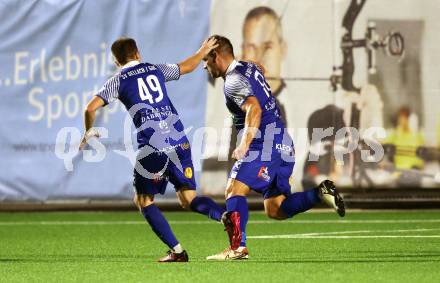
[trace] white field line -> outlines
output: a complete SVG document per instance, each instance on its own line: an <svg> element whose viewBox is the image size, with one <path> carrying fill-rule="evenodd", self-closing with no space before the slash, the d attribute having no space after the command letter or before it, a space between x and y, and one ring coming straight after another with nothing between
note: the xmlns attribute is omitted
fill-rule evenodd
<svg viewBox="0 0 440 283"><path fill-rule="evenodd" d="M320 238L329 239L335 239L368 238L440 238L440 235L345 235L347 236L341 234L375 233L381 233L388 232L397 233L416 232L439 231L439 228L429 229L423 229L406 229L384 230L369 230L347 231L328 232L316 233L289 234L279 235L268 235L252 236L250 235L246 238L253 239L316 239Z"/></svg>
<svg viewBox="0 0 440 283"><path fill-rule="evenodd" d="M294 220L284 221L262 220L252 220L247 223L249 224L399 224L422 223L440 223L440 219L400 219L398 220ZM56 226L61 225L145 225L145 221L140 220L138 221L0 221L0 226L33 225L52 225ZM194 221L188 220L172 220L168 222L172 225L206 225L211 224L220 225L218 222L210 220L205 220L201 221L195 220Z"/></svg>
<svg viewBox="0 0 440 283"><path fill-rule="evenodd" d="M408 232L418 232L435 231L439 231L440 229L440 228L436 228L430 229L420 228L422 229L409 229L389 230L368 230L348 231L344 231L326 232L308 233L296 234L294 235L303 236L312 236L331 235L352 234L358 234L380 232L382 233L387 232L403 233ZM285 236L283 235L278 235L281 236ZM257 237L259 236L254 236Z"/></svg>
<svg viewBox="0 0 440 283"><path fill-rule="evenodd" d="M269 235L267 236L247 236L248 239L358 239L381 238L440 238L440 235L364 235L342 236L335 236L337 235L331 236L332 235L326 236L308 236L288 235L284 235L284 237L283 238L279 237L274 238Z"/></svg>
<svg viewBox="0 0 440 283"><path fill-rule="evenodd" d="M326 232L318 233L306 233L296 234L274 235L248 236L247 238L252 239L286 239L309 238L324 238L329 237L333 238L346 237L347 236L342 236L338 236L336 235L351 234L357 234L380 233L386 233L390 232L395 233L420 232L436 231L440 231L440 228L428 229L423 228L419 229L406 229L384 230L369 230L347 231ZM348 236L347 237L364 237L359 235L354 235L352 236ZM376 237L386 236L388 235L373 235ZM419 236L417 235L404 235L407 236ZM429 236L434 236L433 234ZM372 236L365 236L370 237Z"/></svg>

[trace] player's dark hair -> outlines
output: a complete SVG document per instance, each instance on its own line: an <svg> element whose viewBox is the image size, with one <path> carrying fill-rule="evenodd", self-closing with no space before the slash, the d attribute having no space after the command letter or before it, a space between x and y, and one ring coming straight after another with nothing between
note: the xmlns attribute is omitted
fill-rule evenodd
<svg viewBox="0 0 440 283"><path fill-rule="evenodd" d="M213 38L217 39L216 40L216 44L218 44L218 48L217 46L210 54L212 54L214 50L219 53L231 55L232 57L236 57L234 55L233 47L229 39L223 36L217 35L213 35L208 39Z"/></svg>
<svg viewBox="0 0 440 283"><path fill-rule="evenodd" d="M398 115L396 116L404 116L408 118L410 116L411 112L410 108L407 106L402 106L398 111Z"/></svg>
<svg viewBox="0 0 440 283"><path fill-rule="evenodd" d="M111 49L113 55L117 61L120 65L124 65L130 60L128 59L133 59L138 51L137 45L135 40L131 38L122 37L120 38L119 38L112 44Z"/></svg>
<svg viewBox="0 0 440 283"><path fill-rule="evenodd" d="M247 14L244 21L242 33L244 38L245 28L245 26L247 22L253 19L259 19L263 16L268 16L272 18L276 23L278 29L277 33L280 40L282 39L281 21L280 18L277 14L272 8L265 6L259 6L250 10Z"/></svg>

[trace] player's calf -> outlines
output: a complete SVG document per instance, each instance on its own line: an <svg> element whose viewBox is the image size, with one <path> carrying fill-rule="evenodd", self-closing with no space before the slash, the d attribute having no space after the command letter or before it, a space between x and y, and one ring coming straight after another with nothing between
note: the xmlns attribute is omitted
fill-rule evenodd
<svg viewBox="0 0 440 283"><path fill-rule="evenodd" d="M217 204L210 198L205 196L197 196L195 190L183 188L178 190L177 193L178 198L181 205L184 209L189 210L208 216L209 218L220 222L221 217L225 210L225 209L221 207Z"/></svg>

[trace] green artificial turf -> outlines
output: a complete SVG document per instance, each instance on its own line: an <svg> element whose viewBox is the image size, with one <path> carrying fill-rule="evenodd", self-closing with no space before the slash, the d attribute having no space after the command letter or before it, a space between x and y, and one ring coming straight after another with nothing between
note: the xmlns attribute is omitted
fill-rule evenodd
<svg viewBox="0 0 440 283"><path fill-rule="evenodd" d="M177 237L190 256L190 263L158 264L155 260L164 255L167 249L155 236L141 216L135 212L9 213L0 213L0 282L170 282L391 282L440 282L440 211L380 212L348 212L347 217L340 219L335 213L305 213L287 221L270 221L263 213L251 212L247 231L250 259L246 261L220 262L207 262L204 257L219 252L227 247L227 236L221 225L195 213L185 212L165 213ZM266 239L251 238L265 235Z"/></svg>

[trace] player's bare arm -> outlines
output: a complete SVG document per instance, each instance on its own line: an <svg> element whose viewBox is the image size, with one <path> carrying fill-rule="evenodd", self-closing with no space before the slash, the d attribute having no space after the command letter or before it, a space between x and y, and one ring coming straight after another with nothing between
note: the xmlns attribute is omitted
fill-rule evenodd
<svg viewBox="0 0 440 283"><path fill-rule="evenodd" d="M84 111L83 117L84 119L84 134L80 144L80 149L83 149L88 139L94 136L99 138L99 133L97 132L91 133L93 132L89 132L93 127L97 110L105 105L105 104L104 100L100 97L98 96L94 96L89 102L86 107Z"/></svg>
<svg viewBox="0 0 440 283"><path fill-rule="evenodd" d="M218 44L216 44L216 40L215 38L211 38L209 39L204 41L202 45L198 51L193 55L189 57L180 63L178 64L180 69L180 73L181 75L189 73L193 71L200 63L204 57L208 55L211 51L212 50L218 46Z"/></svg>
<svg viewBox="0 0 440 283"><path fill-rule="evenodd" d="M243 135L239 146L234 150L232 154L232 158L239 160L243 158L248 150L250 145L256 134L260 125L261 119L261 115L262 111L259 103L256 97L252 96L249 96L240 108L246 113L245 120L245 126Z"/></svg>

